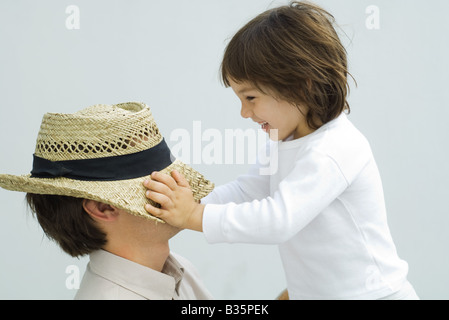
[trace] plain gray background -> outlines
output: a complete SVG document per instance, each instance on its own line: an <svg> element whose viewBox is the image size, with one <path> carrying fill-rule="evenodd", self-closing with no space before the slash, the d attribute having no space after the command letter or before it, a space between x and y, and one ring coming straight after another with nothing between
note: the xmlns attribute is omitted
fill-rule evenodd
<svg viewBox="0 0 449 320"><path fill-rule="evenodd" d="M143 101L150 105L161 132L167 137L177 128L192 130L193 121L201 120L202 129L256 128L251 121L240 118L240 105L232 90L222 87L217 74L225 45L237 30L258 13L288 1L248 0L151 0L40 1L24 0L0 0L0 173L24 174L30 172L37 133L44 112L72 112L97 103L111 104L129 101ZM349 100L352 110L349 118L366 136L370 142L382 176L391 231L400 256L409 263L409 279L422 299L449 299L448 204L449 193L448 144L448 110L449 4L447 0L418 1L414 0L321 0L316 2L332 13L343 31L341 38L348 51L350 71L357 80L357 88L352 81ZM46 238L38 225L26 208L23 194L0 189L0 299L72 299L77 291L66 287L66 267L74 265L83 273L88 259L72 259ZM208 245L200 232L184 231L171 241L171 248L189 259L195 264L212 294L219 299L273 299L286 285L276 246L228 244ZM191 164L219 186L247 170L248 165L209 165ZM80 9L80 29L66 29L66 7L75 3ZM380 29L368 29L365 22L370 16L365 9L372 4L379 8Z"/></svg>

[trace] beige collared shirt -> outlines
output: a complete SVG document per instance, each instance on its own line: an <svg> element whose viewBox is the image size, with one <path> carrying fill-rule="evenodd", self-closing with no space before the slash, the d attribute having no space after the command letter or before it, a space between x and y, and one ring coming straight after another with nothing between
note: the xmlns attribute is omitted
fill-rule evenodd
<svg viewBox="0 0 449 320"><path fill-rule="evenodd" d="M212 297L201 281L196 270L190 262L184 258L171 252L164 266L162 272L157 271L110 253L104 250L100 250L90 254L90 261L88 264L79 289L75 297L76 300L170 300L198 299L201 300L212 299Z"/></svg>

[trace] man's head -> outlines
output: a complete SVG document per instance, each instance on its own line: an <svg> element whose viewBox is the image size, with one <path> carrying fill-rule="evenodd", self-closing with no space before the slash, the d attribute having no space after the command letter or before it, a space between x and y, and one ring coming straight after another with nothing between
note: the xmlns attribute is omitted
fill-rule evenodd
<svg viewBox="0 0 449 320"><path fill-rule="evenodd" d="M143 235L147 236L143 241L151 240L149 229L157 228L156 235L161 235L162 241L179 232L145 211L144 206L152 201L145 197L145 188L142 182L149 178L153 170L168 174L173 170L180 172L186 177L197 201L213 190L213 184L191 167L173 158L169 149L159 130L148 106L138 101L113 105L94 105L72 114L48 113L44 115L36 143L31 174L17 176L8 174L0 174L0 187L10 190L26 192L29 205L47 235L61 245L63 250L73 256L80 256L114 243L115 239L124 239L134 241L132 232L127 232L134 229L134 235Z"/></svg>
<svg viewBox="0 0 449 320"><path fill-rule="evenodd" d="M83 199L66 196L54 195L46 195L27 193L26 200L46 235L57 243L65 252L73 257L77 257L85 255L102 248L107 242L105 233L83 208Z"/></svg>
<svg viewBox="0 0 449 320"><path fill-rule="evenodd" d="M26 193L26 200L48 238L55 241L65 252L73 257L80 257L100 249L116 248L120 245L130 245L135 242L167 241L180 230L167 224L159 223L154 220L147 219L130 214L124 210L98 201L57 195L45 195Z"/></svg>

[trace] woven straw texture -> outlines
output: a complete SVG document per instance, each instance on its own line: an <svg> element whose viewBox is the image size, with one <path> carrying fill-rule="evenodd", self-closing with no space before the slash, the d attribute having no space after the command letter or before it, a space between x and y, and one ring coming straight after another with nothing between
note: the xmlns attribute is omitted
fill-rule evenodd
<svg viewBox="0 0 449 320"><path fill-rule="evenodd" d="M148 106L141 103L131 102L111 106L105 105L96 105L85 109L73 114L66 114L48 113L44 115L36 144L36 155L43 158L54 161L98 158L130 154L151 148L159 143L162 138ZM5 189L30 193L62 195L90 199L106 203L125 210L135 215L164 222L158 218L152 216L143 208L146 203L156 204L145 197L145 189L143 182L148 176L128 180L110 181L83 181L64 178L31 178L29 174L19 176L4 174L0 176L0 186ZM168 174L175 169L185 176L191 187L195 200L201 199L213 190L214 185L196 170L178 160L160 172Z"/></svg>
<svg viewBox="0 0 449 320"><path fill-rule="evenodd" d="M94 105L73 114L48 113L44 115L39 133L37 137L35 155L53 161L97 158L134 153L151 148L163 140L149 108L145 104L131 103L124 103L112 106L104 105Z"/></svg>

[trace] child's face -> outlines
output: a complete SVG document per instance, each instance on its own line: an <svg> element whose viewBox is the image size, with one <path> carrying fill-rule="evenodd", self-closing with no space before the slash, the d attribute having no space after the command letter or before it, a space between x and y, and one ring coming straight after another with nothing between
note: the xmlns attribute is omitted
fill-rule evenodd
<svg viewBox="0 0 449 320"><path fill-rule="evenodd" d="M296 139L304 136L314 131L308 126L304 115L298 109L295 105L283 100L277 100L271 96L261 92L248 82L238 82L230 81L231 87L242 102L241 111L242 118L250 118L254 121L260 124L263 130L270 134L270 139L275 140L284 140L291 135ZM270 129L277 129L277 137L270 133ZM303 108L303 112L305 115L307 110Z"/></svg>

